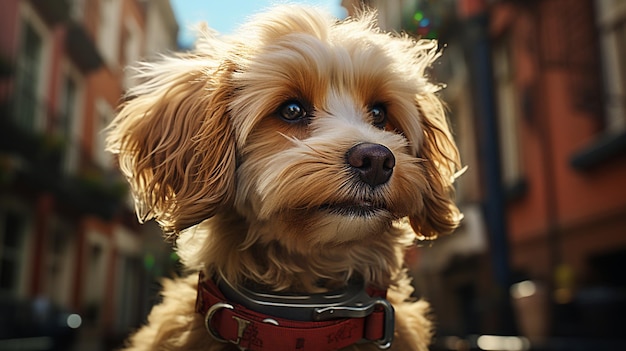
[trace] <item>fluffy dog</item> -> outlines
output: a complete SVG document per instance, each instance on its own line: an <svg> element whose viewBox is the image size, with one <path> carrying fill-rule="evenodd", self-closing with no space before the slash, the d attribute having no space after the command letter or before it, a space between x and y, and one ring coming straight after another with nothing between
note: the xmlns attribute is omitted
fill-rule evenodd
<svg viewBox="0 0 626 351"><path fill-rule="evenodd" d="M255 17L233 37L218 37L206 28L192 51L162 58L159 62L140 64L137 76L142 83L131 90L109 130L108 149L119 155L119 166L131 184L139 220L155 219L175 242L179 254L190 275L163 282L163 301L152 310L147 323L130 338L126 346L130 350L182 350L271 349L276 350L365 349L426 350L432 335L427 302L411 299L412 289L403 266L403 252L417 240L451 232L462 218L452 199L454 177L459 167L458 154L437 91L440 87L429 82L426 70L439 55L436 42L380 32L370 11L341 22L313 8L282 6ZM310 321L269 314L262 320L228 314L247 307L229 300L222 288L216 294L225 301L203 300L205 286L226 282L235 291L252 291L259 296L294 298L319 297L334 291L351 291L355 281L370 289L382 291L365 312L363 299L348 309L331 307L323 313L348 313L347 317ZM369 324L370 315L392 319L369 338L363 324L335 327L346 320ZM290 336L319 328L317 336ZM377 340L391 331L394 340ZM263 334L265 328L276 327L275 333ZM234 332L225 332L223 326L230 323ZM388 300L395 309L395 316L386 304Z"/></svg>

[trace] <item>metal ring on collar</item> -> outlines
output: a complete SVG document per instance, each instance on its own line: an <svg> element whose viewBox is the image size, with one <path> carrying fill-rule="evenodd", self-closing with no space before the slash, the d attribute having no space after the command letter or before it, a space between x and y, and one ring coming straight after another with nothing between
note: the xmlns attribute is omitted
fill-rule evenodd
<svg viewBox="0 0 626 351"><path fill-rule="evenodd" d="M393 307L389 301L385 299L380 298L375 300L375 304L382 307L384 311L385 324L384 325L383 338L375 342L380 350L384 350L390 348L394 337L395 312Z"/></svg>
<svg viewBox="0 0 626 351"><path fill-rule="evenodd" d="M224 308L232 310L235 307L227 303L220 302L215 304L209 308L206 314L205 319L205 326L210 335L217 341L224 343L230 342L228 340L224 339L220 336L218 332L211 327L211 320L215 313L219 310Z"/></svg>

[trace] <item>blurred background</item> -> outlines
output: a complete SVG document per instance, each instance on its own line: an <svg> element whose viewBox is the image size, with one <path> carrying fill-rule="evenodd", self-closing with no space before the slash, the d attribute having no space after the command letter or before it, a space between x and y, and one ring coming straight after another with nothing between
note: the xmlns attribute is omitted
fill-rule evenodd
<svg viewBox="0 0 626 351"><path fill-rule="evenodd" d="M445 52L430 74L447 85L441 94L446 102L464 164L470 167L458 182L457 199L466 219L456 233L409 252L410 269L415 278L416 294L431 301L436 318L437 337L432 350L626 350L626 177L626 0L330 0L314 2L341 19L363 4L378 9L378 20L383 29L439 40ZM160 53L190 49L194 41L188 25L203 19L224 34L268 4L250 1L130 0L0 0L0 350L110 350L120 345L124 337L143 322L151 306L158 301L158 278L176 274L178 260L153 222L138 226L125 182L116 170L114 159L103 150L104 138L101 130L111 121L123 91L136 84L123 68L128 64Z"/></svg>

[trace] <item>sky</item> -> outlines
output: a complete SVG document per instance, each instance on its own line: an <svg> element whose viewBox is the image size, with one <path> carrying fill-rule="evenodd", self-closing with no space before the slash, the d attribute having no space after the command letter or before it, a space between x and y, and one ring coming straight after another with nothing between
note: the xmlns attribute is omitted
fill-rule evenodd
<svg viewBox="0 0 626 351"><path fill-rule="evenodd" d="M240 25L246 22L246 19L252 15L279 3L307 4L327 9L333 15L340 18L346 17L345 10L340 6L341 0L291 0L287 1L273 0L170 0L175 15L180 27L178 38L179 45L182 47L188 47L192 46L195 36L192 26L204 21L212 28L222 34L230 34Z"/></svg>

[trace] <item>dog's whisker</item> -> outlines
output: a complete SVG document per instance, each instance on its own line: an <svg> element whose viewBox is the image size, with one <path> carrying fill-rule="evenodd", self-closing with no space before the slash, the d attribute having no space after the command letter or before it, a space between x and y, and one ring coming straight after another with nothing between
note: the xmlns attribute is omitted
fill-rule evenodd
<svg viewBox="0 0 626 351"><path fill-rule="evenodd" d="M285 133L278 132L278 134L282 136L296 145L307 148L315 154L322 157L323 153L322 152L316 149L311 145L299 139L298 139L294 136L290 136L283 134Z"/></svg>
<svg viewBox="0 0 626 351"><path fill-rule="evenodd" d="M287 135L279 131L277 133L281 136L295 144L299 144L302 142L294 136Z"/></svg>

